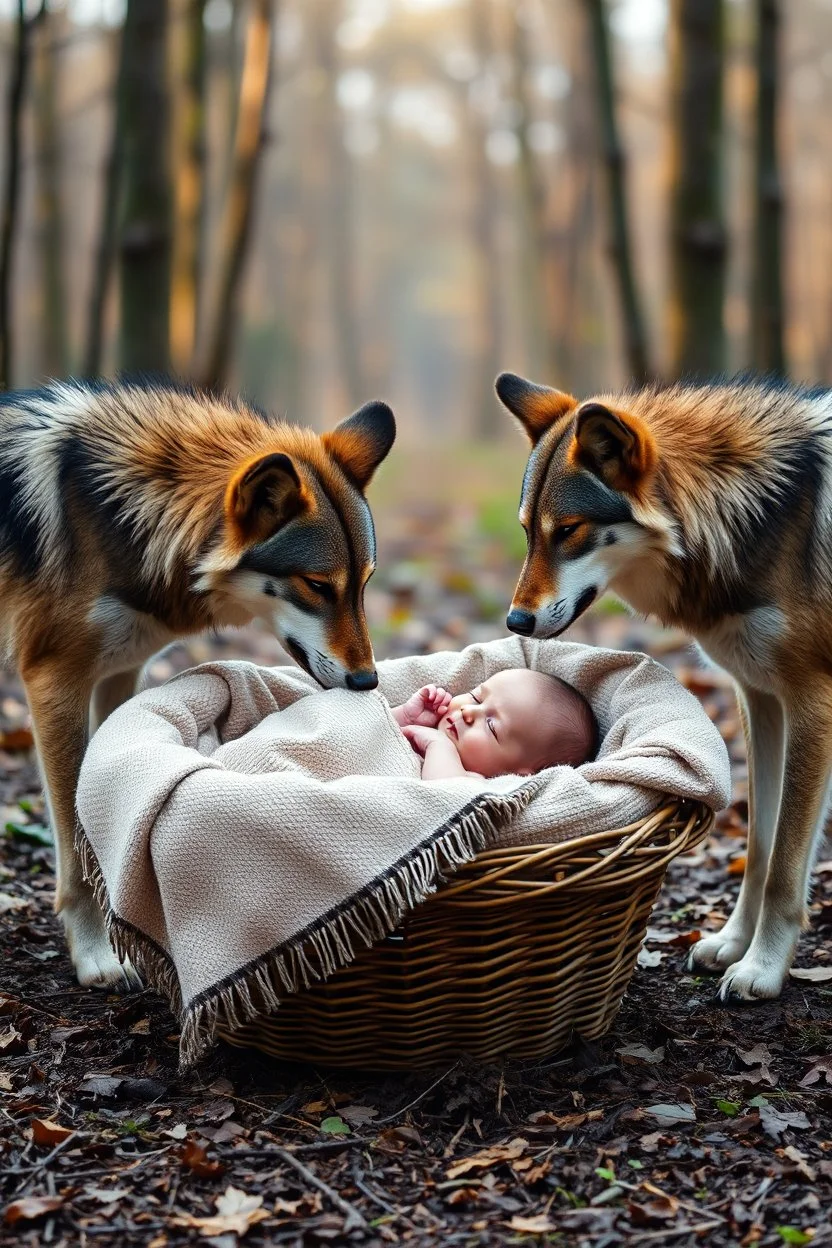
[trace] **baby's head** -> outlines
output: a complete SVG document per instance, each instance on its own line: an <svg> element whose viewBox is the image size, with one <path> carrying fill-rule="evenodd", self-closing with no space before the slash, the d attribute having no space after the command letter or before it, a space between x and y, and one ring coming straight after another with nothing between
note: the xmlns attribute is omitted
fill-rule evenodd
<svg viewBox="0 0 832 1248"><path fill-rule="evenodd" d="M521 668L499 671L470 692L455 696L438 727L455 744L464 768L490 778L502 774L531 774L547 767L562 764L577 766L594 758L598 744L598 729L594 714L585 698L566 682L545 673Z"/></svg>

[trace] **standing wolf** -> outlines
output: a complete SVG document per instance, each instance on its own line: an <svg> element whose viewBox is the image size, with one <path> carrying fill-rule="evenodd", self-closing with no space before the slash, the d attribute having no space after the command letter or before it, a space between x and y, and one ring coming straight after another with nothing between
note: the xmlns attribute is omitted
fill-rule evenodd
<svg viewBox="0 0 832 1248"><path fill-rule="evenodd" d="M782 989L805 917L812 855L822 829L832 744L832 393L763 382L739 382L727 385L654 387L579 403L570 396L505 373L497 379L497 395L523 426L533 445L522 488L520 514L529 549L506 623L516 633L543 638L561 634L607 586L641 613L687 630L736 680L749 757L750 814L747 865L736 909L722 930L701 940L691 951L691 966L724 971L720 988L722 1000L775 998Z"/></svg>
<svg viewBox="0 0 832 1248"><path fill-rule="evenodd" d="M24 682L56 844L57 874L56 909L61 913L78 979L84 985L112 986L136 981L134 970L119 963L109 943L103 917L74 852L74 794L88 733L133 692L143 663L163 646L184 635L265 619L295 659L323 685L371 690L378 683L363 608L364 587L375 566L375 536L364 490L395 439L394 417L384 403L370 403L325 435L268 419L241 403L165 386L55 384L37 391L0 396L0 658L14 663Z"/></svg>

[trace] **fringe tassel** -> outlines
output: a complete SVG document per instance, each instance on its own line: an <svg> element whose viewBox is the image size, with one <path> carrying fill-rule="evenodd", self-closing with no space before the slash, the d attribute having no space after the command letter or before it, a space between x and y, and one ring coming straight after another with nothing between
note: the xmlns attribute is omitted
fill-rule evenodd
<svg viewBox="0 0 832 1248"><path fill-rule="evenodd" d="M219 1026L234 1031L257 1018L275 1012L284 996L310 986L314 981L325 980L353 960L362 947L368 948L394 931L406 913L436 891L458 867L468 862L492 842L501 828L515 819L525 808L543 782L535 779L511 795L489 795L477 807L460 812L429 842L400 863L397 868L312 932L300 935L296 941L258 959L224 983L208 991L183 1010L180 987L174 964L165 951L114 913L97 858L79 823L76 830L76 844L84 871L107 918L108 933L121 960L128 956L144 979L168 999L180 1022L180 1070L193 1066L214 1044Z"/></svg>

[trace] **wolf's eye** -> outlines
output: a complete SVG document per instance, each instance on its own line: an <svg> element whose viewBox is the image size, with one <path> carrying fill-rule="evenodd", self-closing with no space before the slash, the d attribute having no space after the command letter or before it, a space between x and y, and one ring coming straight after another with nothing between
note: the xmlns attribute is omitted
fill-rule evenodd
<svg viewBox="0 0 832 1248"><path fill-rule="evenodd" d="M331 586L326 582L312 578L302 577L303 582L309 589L320 597L328 601L332 600L334 596Z"/></svg>
<svg viewBox="0 0 832 1248"><path fill-rule="evenodd" d="M561 525L556 528L554 534L554 540L557 542L564 541L575 532L580 526L580 522L576 523Z"/></svg>

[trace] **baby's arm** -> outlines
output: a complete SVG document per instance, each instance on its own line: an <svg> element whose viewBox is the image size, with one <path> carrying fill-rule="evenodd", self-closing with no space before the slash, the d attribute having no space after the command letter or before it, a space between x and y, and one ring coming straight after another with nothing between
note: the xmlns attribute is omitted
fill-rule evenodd
<svg viewBox="0 0 832 1248"><path fill-rule="evenodd" d="M402 728L414 725L435 728L446 713L451 701L451 695L444 689L431 684L423 687L411 696L405 704L391 709L395 720Z"/></svg>
<svg viewBox="0 0 832 1248"><path fill-rule="evenodd" d="M437 780L464 776L482 778L478 773L468 771L464 768L457 751L450 739L432 728L416 725L403 728L404 734L414 749L423 757L422 780Z"/></svg>

